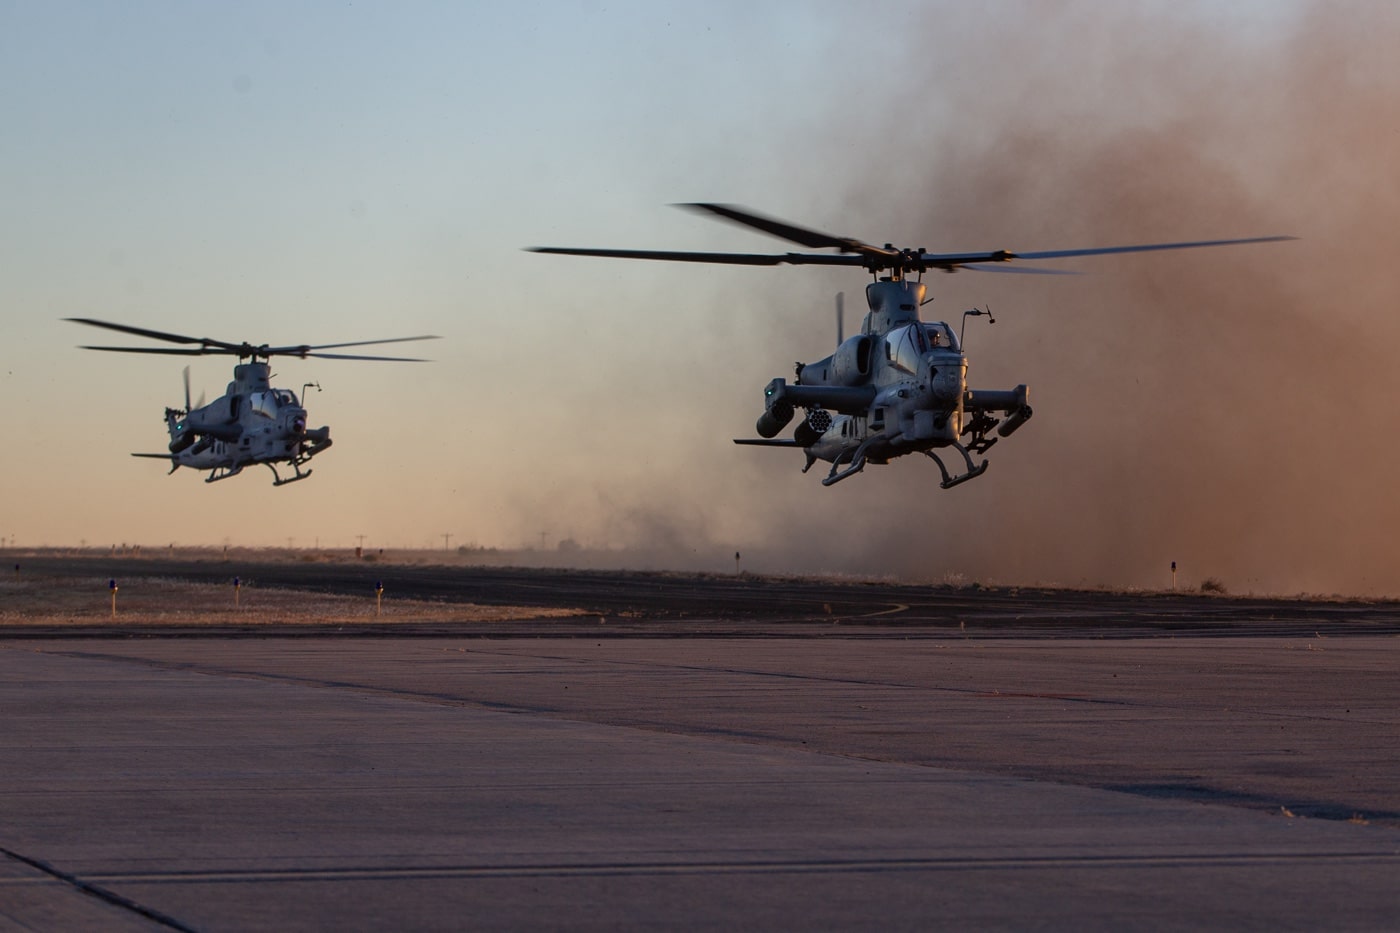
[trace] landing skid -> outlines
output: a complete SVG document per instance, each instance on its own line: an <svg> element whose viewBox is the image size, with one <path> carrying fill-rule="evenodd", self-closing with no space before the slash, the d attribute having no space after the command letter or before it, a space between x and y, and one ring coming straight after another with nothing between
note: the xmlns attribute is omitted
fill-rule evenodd
<svg viewBox="0 0 1400 933"><path fill-rule="evenodd" d="M822 486L830 486L843 479L862 471L867 462L866 452L871 443L880 435L871 435L847 458L843 453L834 460L828 476L822 479ZM843 470L839 470L843 463L847 462L851 465ZM812 465L809 460L808 469Z"/></svg>
<svg viewBox="0 0 1400 933"><path fill-rule="evenodd" d="M285 478L281 477L273 463L265 461L265 465L273 472L274 478L274 487L292 483L307 478L312 474L312 470L308 469L303 472L300 465L304 460L310 458L301 458L303 459L290 461L295 471L296 475Z"/></svg>
<svg viewBox="0 0 1400 933"><path fill-rule="evenodd" d="M957 476L952 476L939 456L931 450L923 452L937 464L943 477L941 488L948 489L982 475L987 470L988 462L984 460L979 466L974 464L967 448L960 444L954 443L954 447L962 456L965 461L967 468L966 472Z"/></svg>
<svg viewBox="0 0 1400 933"><path fill-rule="evenodd" d="M313 473L310 469L303 471L300 465L306 458L296 461L290 461L295 471L295 475L290 477L282 477L273 463L265 461L263 462L272 472L274 476L273 486L281 486L307 478ZM242 469L242 465L230 468L221 467L213 469L205 480L206 484L223 480L239 474Z"/></svg>
<svg viewBox="0 0 1400 933"><path fill-rule="evenodd" d="M226 479L238 475L241 471L242 465L231 467L217 467L212 469L209 476L205 478L205 483L211 483Z"/></svg>
<svg viewBox="0 0 1400 933"><path fill-rule="evenodd" d="M270 469L274 477L273 486L280 486L299 481L312 475L312 470L301 468L313 456L329 447L331 443L329 436L316 437L295 457L282 461L292 466L295 475L285 477L279 473L275 462L270 460L248 460L232 466L213 467L204 482L209 483L220 481L239 474L247 463L261 463ZM137 455L141 456L156 456L154 455Z"/></svg>

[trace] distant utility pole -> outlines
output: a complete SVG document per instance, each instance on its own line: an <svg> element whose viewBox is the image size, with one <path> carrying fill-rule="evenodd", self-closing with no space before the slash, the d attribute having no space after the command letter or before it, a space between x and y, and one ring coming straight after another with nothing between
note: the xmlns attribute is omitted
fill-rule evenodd
<svg viewBox="0 0 1400 933"><path fill-rule="evenodd" d="M363 541L367 536L363 534L358 534L360 535L356 535L358 545L361 549L363 546Z"/></svg>
<svg viewBox="0 0 1400 933"><path fill-rule="evenodd" d="M453 535L450 533L443 533L444 541L444 547L445 551L450 551L450 539Z"/></svg>
<svg viewBox="0 0 1400 933"><path fill-rule="evenodd" d="M540 550L542 551L545 549L546 545L547 532L542 531L540 534Z"/></svg>

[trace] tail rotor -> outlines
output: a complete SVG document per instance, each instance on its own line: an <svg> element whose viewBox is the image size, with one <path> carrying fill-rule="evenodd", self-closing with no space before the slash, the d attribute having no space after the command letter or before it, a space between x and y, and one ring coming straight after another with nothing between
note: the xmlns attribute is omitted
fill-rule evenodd
<svg viewBox="0 0 1400 933"><path fill-rule="evenodd" d="M191 402L190 367L186 366L183 371L184 410L165 408L165 418L170 436L169 450L172 456L190 447L196 441L196 436L188 430L187 418L191 410Z"/></svg>

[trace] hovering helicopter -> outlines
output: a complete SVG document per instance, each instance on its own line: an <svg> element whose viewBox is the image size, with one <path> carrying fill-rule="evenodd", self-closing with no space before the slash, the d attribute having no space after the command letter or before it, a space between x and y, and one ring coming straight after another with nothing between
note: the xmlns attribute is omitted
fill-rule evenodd
<svg viewBox="0 0 1400 933"><path fill-rule="evenodd" d="M836 352L814 363L797 363L795 383L776 377L764 389L764 411L755 425L760 438L736 439L734 443L802 449L806 456L805 474L819 459L832 465L822 483L827 487L863 470L868 463L882 464L905 454L922 453L937 463L945 490L982 475L989 465L984 455L999 439L1010 436L1033 416L1026 384L1007 390L973 390L967 384L968 363L959 336L947 322L921 322L918 309L928 301L922 274L931 269L1073 275L1063 270L999 265L1017 260L1038 260L1284 241L1294 237L1278 236L1015 253L1008 251L945 253L872 245L856 239L804 228L733 205L693 202L679 206L718 217L812 249L831 248L837 253L746 253L542 247L530 248L534 253L744 265L828 265L862 267L875 279L865 287L868 309L858 336L843 337L839 296ZM953 474L936 451L950 448L962 457L964 471ZM794 419L797 407L806 411L790 440L776 437ZM989 310L973 309L966 316L990 315Z"/></svg>
<svg viewBox="0 0 1400 933"><path fill-rule="evenodd" d="M328 426L308 430L305 409L293 391L270 386L270 359L275 356L353 360L423 362L412 358L337 354L318 351L348 347L436 339L431 335L312 346L306 345L273 347L190 337L86 318L66 318L70 321L167 342L194 345L188 348L154 347L84 346L90 350L173 355L233 355L240 360L224 395L206 406L202 396L197 405L191 407L189 368L184 369L184 409L165 408L165 419L170 436L169 453L135 453L131 456L169 460L172 473L181 466L211 471L205 482L219 481L239 474L245 465L262 463L273 472L275 487L310 477L312 471L301 466L332 445ZM278 462L290 465L296 474L284 478L277 469ZM308 383L304 389L320 384Z"/></svg>

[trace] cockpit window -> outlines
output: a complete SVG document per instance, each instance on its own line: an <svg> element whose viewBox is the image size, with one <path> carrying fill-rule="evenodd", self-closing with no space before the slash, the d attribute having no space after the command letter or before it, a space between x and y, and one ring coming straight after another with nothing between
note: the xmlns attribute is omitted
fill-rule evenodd
<svg viewBox="0 0 1400 933"><path fill-rule="evenodd" d="M280 409L288 407L298 407L298 401L293 391L282 389L273 389L263 392L254 392L249 394L249 405L252 412L271 419L275 419Z"/></svg>
<svg viewBox="0 0 1400 933"><path fill-rule="evenodd" d="M250 411L267 418L275 418L278 407L275 391L255 392L249 395L249 401Z"/></svg>
<svg viewBox="0 0 1400 933"><path fill-rule="evenodd" d="M919 361L928 348L927 338L922 326L917 324L911 324L891 330L885 337L887 358L898 368L911 373L917 372Z"/></svg>
<svg viewBox="0 0 1400 933"><path fill-rule="evenodd" d="M959 345L956 335L946 322L931 322L923 325L930 344L933 349L951 349L955 351L959 351Z"/></svg>

